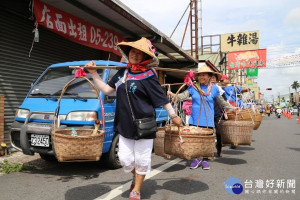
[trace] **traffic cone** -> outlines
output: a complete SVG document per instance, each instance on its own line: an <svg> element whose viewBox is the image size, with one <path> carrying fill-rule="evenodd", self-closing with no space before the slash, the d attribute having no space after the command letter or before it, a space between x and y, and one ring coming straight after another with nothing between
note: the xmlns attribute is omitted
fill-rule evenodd
<svg viewBox="0 0 300 200"><path fill-rule="evenodd" d="M289 119L293 119L292 116L291 112L289 112Z"/></svg>
<svg viewBox="0 0 300 200"><path fill-rule="evenodd" d="M299 113L298 120L299 125L300 123L300 115Z"/></svg>

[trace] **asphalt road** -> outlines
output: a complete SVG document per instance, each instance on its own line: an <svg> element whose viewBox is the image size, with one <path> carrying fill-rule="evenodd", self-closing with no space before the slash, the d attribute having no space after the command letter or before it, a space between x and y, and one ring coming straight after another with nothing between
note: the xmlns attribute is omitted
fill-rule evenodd
<svg viewBox="0 0 300 200"><path fill-rule="evenodd" d="M190 161L178 159L168 160L153 154L152 173L144 183L142 189L142 199L168 200L195 199L278 199L300 199L300 126L295 119L288 119L284 117L279 119L273 115L264 117L259 130L253 131L252 146L239 146L235 149L231 149L227 146L223 147L223 157L210 161L211 169L206 171L200 168L193 170L189 169ZM77 200L110 199L119 200L128 199L131 175L123 173L122 169L112 170L106 169L101 162L77 163L68 163L46 162L36 157L30 157L31 161L26 163L38 167L34 170L0 175L0 199L11 200L64 200ZM224 188L224 184L231 176L240 179L243 190L241 194L229 194ZM22 162L26 162L26 155Z"/></svg>

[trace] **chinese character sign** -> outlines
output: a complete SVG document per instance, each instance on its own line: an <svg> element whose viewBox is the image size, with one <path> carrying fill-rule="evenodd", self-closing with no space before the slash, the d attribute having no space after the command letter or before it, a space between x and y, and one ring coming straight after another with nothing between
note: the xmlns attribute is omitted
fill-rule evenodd
<svg viewBox="0 0 300 200"><path fill-rule="evenodd" d="M250 50L259 49L259 31L252 31L250 32L235 33L227 34L222 34L221 37L221 51L224 52L237 51Z"/></svg>
<svg viewBox="0 0 300 200"><path fill-rule="evenodd" d="M245 183L244 181L245 194L258 194L262 195L267 194L272 194L276 195L287 194L295 195L296 193L296 180L294 179L265 179L267 180L258 179L253 181L248 179L246 179ZM281 197L283 199L287 199L282 197Z"/></svg>
<svg viewBox="0 0 300 200"><path fill-rule="evenodd" d="M34 12L37 22L41 25L54 32L75 42L89 47L106 51L121 55L117 48L117 44L122 41L127 41L122 36L111 30L101 27L95 26L77 17L71 15L56 8L42 2L35 0L34 3Z"/></svg>
<svg viewBox="0 0 300 200"><path fill-rule="evenodd" d="M266 67L266 49L260 49L256 50L244 51L233 52L229 52L227 55L228 60L227 65L229 70L235 69L252 68Z"/></svg>
<svg viewBox="0 0 300 200"><path fill-rule="evenodd" d="M246 70L248 80L249 79L254 79L258 77L258 68L247 68Z"/></svg>

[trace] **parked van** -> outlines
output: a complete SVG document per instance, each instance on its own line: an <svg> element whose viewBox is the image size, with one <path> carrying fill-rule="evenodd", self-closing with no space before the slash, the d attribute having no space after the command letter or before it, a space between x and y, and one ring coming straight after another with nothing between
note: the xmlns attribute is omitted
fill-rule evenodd
<svg viewBox="0 0 300 200"><path fill-rule="evenodd" d="M52 122L55 111L61 93L66 83L73 79L76 69L69 68L69 66L83 66L89 62L89 60L85 61L77 61L54 64L48 67L33 84L23 102L19 107L16 112L15 118L10 131L10 135L13 147L23 151L27 155L33 155L38 152L43 160L52 160L56 159L51 136ZM59 112L59 128L93 129L95 119L102 120L99 100L97 95L90 83L83 79L76 79L67 89L61 100ZM115 134L113 127L116 103L116 92L106 96L100 92L100 96L103 102L105 123L105 136L103 146L103 157L106 165L112 168L119 168L120 165L117 154L118 148L118 134ZM106 61L99 60L95 62L97 66L108 66L108 69L98 69L97 71L104 82L108 82L117 71L110 66L126 67L126 64L120 62ZM164 125L167 119L167 112L162 108L156 108L156 120L159 126ZM91 80L93 80L89 74L86 77Z"/></svg>

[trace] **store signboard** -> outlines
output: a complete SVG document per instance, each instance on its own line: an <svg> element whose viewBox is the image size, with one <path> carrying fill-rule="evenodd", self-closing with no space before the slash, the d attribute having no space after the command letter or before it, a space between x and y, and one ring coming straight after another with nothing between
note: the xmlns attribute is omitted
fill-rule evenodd
<svg viewBox="0 0 300 200"><path fill-rule="evenodd" d="M250 79L254 79L258 77L258 68L247 68L246 70L247 78Z"/></svg>
<svg viewBox="0 0 300 200"><path fill-rule="evenodd" d="M233 52L229 52L227 55L228 60L227 65L229 70L237 69L252 68L259 68L266 67L266 49L259 49L257 50L241 51Z"/></svg>
<svg viewBox="0 0 300 200"><path fill-rule="evenodd" d="M231 33L227 34L221 34L221 52L241 51L246 50L252 50L259 49L259 40L260 38L259 31L252 31L248 32Z"/></svg>
<svg viewBox="0 0 300 200"><path fill-rule="evenodd" d="M56 33L77 43L93 48L105 51L114 53L121 56L121 55L117 47L117 44L122 41L127 41L127 40L114 31L109 29L93 25L87 22L80 18L71 15L52 6L42 2L39 0L34 0L34 12L37 23Z"/></svg>

